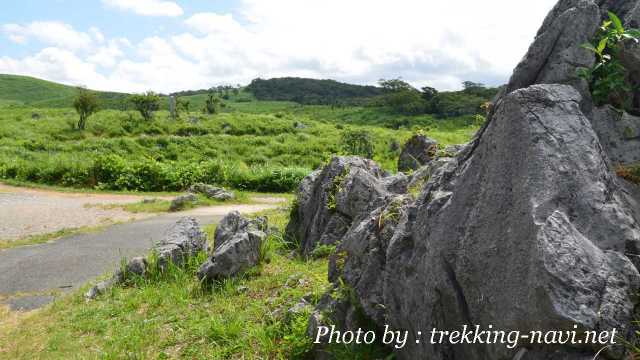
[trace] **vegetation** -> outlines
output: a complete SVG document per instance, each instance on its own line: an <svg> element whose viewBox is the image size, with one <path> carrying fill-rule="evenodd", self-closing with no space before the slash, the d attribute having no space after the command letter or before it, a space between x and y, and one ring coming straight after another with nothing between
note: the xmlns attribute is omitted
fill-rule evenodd
<svg viewBox="0 0 640 360"><path fill-rule="evenodd" d="M205 110L207 114L217 114L220 110L222 103L222 102L214 93L210 93L207 98L206 103Z"/></svg>
<svg viewBox="0 0 640 360"><path fill-rule="evenodd" d="M351 155L355 155L372 159L374 151L374 147L373 140L371 135L368 131L364 130L350 130L343 133L341 140L342 148L345 153Z"/></svg>
<svg viewBox="0 0 640 360"><path fill-rule="evenodd" d="M140 113L144 120L149 121L153 119L153 115L155 111L159 110L160 106L160 96L149 90L146 94L139 94L133 95L128 99L133 105L136 110Z"/></svg>
<svg viewBox="0 0 640 360"><path fill-rule="evenodd" d="M628 71L620 60L620 51L625 41L633 41L637 43L640 41L640 29L625 29L620 19L613 13L609 11L609 20L604 21L595 38L593 44L586 44L582 46L596 55L596 64L591 68L579 68L577 74L589 82L594 101L599 105L610 104L619 109L628 110L632 108L633 93L634 89L628 78Z"/></svg>
<svg viewBox="0 0 640 360"><path fill-rule="evenodd" d="M23 76L0 74L0 106L28 106L34 108L72 108L78 92L76 87L72 86L68 86L34 78ZM128 94L112 92L103 92L93 91L100 103L102 108L109 109L122 109L126 108L126 101Z"/></svg>
<svg viewBox="0 0 640 360"><path fill-rule="evenodd" d="M74 107L80 118L77 126L79 130L85 130L87 118L93 114L98 111L99 105L97 96L93 93L85 89L79 88L79 93L73 104Z"/></svg>
<svg viewBox="0 0 640 360"><path fill-rule="evenodd" d="M498 89L494 88L486 88L483 84L467 81L463 82L464 91L440 92L431 87L424 87L421 92L399 78L388 80L382 79L379 83L385 93L374 99L371 105L384 108L393 113L404 115L411 115L430 114L442 118L481 114L486 112L486 103L490 102L497 93Z"/></svg>
<svg viewBox="0 0 640 360"><path fill-rule="evenodd" d="M279 104L282 110L268 115L275 104L255 102L249 107L243 103L244 111L225 112L215 116L189 113L185 120L172 121L166 111L160 111L153 122L142 121L132 112L105 110L94 115L85 132L72 131L69 123L72 113L64 109L40 110L40 120L32 120L32 110L28 108L5 108L0 114L0 178L51 185L109 190L180 191L197 182L209 183L244 190L278 192L294 190L301 179L331 156L345 151L339 142L343 134L350 131L367 130L373 145L373 159L389 170L395 170L399 150L392 143L403 143L419 127L444 145L466 142L478 128L472 119L455 119L440 121L427 117L410 118L400 130L390 130L398 117L377 113L365 108L332 109L327 106L300 108ZM385 127L360 124L380 122Z"/></svg>
<svg viewBox="0 0 640 360"><path fill-rule="evenodd" d="M288 77L265 80L261 79L254 79L246 89L254 94L258 100L276 101L292 101L300 104L313 105L320 105L355 104L362 103L362 100L368 98L382 94L383 90L373 86L364 86L341 83L333 80L320 80Z"/></svg>
<svg viewBox="0 0 640 360"><path fill-rule="evenodd" d="M638 165L624 166L620 165L616 170L617 175L623 178L628 181L638 185L640 185L640 164L636 164Z"/></svg>
<svg viewBox="0 0 640 360"><path fill-rule="evenodd" d="M221 282L210 288L202 287L194 275L201 259L196 259L183 268L172 267L166 272L152 272L150 279L135 278L88 303L83 299L81 291L57 301L50 306L36 313L18 316L0 310L0 357L13 359L52 358L170 358L215 359L239 358L256 359L302 359L313 345L306 335L309 310L287 315L287 310L304 297L314 304L325 291L328 285L326 278L327 260L313 260L289 259L281 238L274 234L268 238L270 261L240 278ZM341 347L334 349L337 359L365 359L376 350L369 347ZM287 222L286 210L265 212L271 224L282 230ZM306 280L302 282L288 280L292 278ZM213 226L207 231L213 233Z"/></svg>

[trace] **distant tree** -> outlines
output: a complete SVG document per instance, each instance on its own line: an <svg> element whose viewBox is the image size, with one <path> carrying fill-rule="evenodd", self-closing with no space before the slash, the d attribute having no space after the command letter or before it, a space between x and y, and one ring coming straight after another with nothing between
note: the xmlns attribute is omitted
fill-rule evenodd
<svg viewBox="0 0 640 360"><path fill-rule="evenodd" d="M341 144L343 149L347 154L352 155L356 155L365 157L371 159L373 156L374 150L373 139L371 135L368 131L364 130L348 130L342 135Z"/></svg>
<svg viewBox="0 0 640 360"><path fill-rule="evenodd" d="M99 102L96 94L88 90L79 87L79 91L78 95L74 101L73 105L80 117L77 126L79 130L85 130L87 118L99 110Z"/></svg>
<svg viewBox="0 0 640 360"><path fill-rule="evenodd" d="M129 100L133 105L134 107L141 115L146 121L152 120L154 112L160 108L160 101L161 99L159 95L151 91L149 91L143 94L136 94L131 96Z"/></svg>
<svg viewBox="0 0 640 360"><path fill-rule="evenodd" d="M422 98L426 100L426 101L430 101L434 99L438 94L438 90L432 87L426 86L421 89L422 91Z"/></svg>
<svg viewBox="0 0 640 360"><path fill-rule="evenodd" d="M206 101L205 108L206 113L209 114L215 114L219 112L221 107L223 105L221 100L212 92L210 92Z"/></svg>
<svg viewBox="0 0 640 360"><path fill-rule="evenodd" d="M378 82L379 86L388 92L414 91L418 91L408 83L404 81L400 78L396 78L394 79L390 79L388 80L384 79L380 79Z"/></svg>

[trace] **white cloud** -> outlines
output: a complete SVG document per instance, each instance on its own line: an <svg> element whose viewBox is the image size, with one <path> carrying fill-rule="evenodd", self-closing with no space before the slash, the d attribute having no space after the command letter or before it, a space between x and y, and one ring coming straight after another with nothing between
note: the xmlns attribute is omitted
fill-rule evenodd
<svg viewBox="0 0 640 360"><path fill-rule="evenodd" d="M17 43L22 44L28 41L28 39L33 38L47 45L51 45L66 49L75 50L87 49L92 45L92 39L88 34L76 31L70 25L59 22L46 21L44 22L32 22L26 25L12 24L5 24L2 28L3 32L13 41Z"/></svg>
<svg viewBox="0 0 640 360"><path fill-rule="evenodd" d="M150 0L102 0L103 4L123 10L132 11L137 14L145 16L165 16L174 17L183 15L183 9L176 3L172 1Z"/></svg>
<svg viewBox="0 0 640 360"><path fill-rule="evenodd" d="M445 2L428 2L421 0L397 0L393 3L364 0L241 0L242 11L237 14L197 13L185 20L187 31L164 37L150 36L136 44L131 44L125 39L108 39L97 29L91 29L86 33L78 33L63 23L61 29L73 31L76 41L66 40L56 44L48 37L48 42L61 50L68 49L75 58L65 56L45 57L42 52L26 59L25 64L34 64L39 76L55 80L57 75L46 71L59 71L72 81L65 61L80 67L87 79L86 85L101 89L128 91L155 90L165 92L206 87L222 83L246 83L257 77L299 76L334 79L357 83L374 83L380 78L402 77L416 86L433 86L440 89L456 89L463 80L479 81L495 85L506 82L513 68L525 53L544 17L557 0L514 0L506 2L500 0ZM4 32L16 42L23 42L34 36L29 26L10 24L3 27ZM102 0L136 12L156 0L134 1L118 0ZM10 66L29 72L29 67L15 65L23 61L5 57L0 63L0 72L7 72ZM93 46L68 46L85 38L93 42Z"/></svg>

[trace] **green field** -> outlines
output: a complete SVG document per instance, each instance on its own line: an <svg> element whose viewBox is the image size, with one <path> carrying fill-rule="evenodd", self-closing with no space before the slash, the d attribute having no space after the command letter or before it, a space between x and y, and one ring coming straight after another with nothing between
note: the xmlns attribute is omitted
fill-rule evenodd
<svg viewBox="0 0 640 360"><path fill-rule="evenodd" d="M85 132L73 129L78 115L70 107L41 107L32 105L55 101L44 99L53 94L61 95L60 101L75 96L75 89L26 77L17 83L11 78L1 80L0 104L5 104L0 110L0 179L69 187L108 190L153 191L180 191L197 182L216 184L241 190L272 192L291 192L302 178L336 154L349 155L342 143L342 136L348 131L363 130L370 134L374 145L373 159L386 169L395 173L400 144L418 130L424 131L443 145L467 142L478 127L473 117L436 119L428 115L402 116L367 107L344 107L300 105L292 102L258 101L244 91L230 98L220 114L207 115L199 111L182 112L178 120L171 119L167 111L158 111L152 121L145 121L137 112L130 110L102 110L90 118ZM204 95L188 96L192 110L206 100ZM11 93L9 88L20 87L29 83L27 90Z"/></svg>

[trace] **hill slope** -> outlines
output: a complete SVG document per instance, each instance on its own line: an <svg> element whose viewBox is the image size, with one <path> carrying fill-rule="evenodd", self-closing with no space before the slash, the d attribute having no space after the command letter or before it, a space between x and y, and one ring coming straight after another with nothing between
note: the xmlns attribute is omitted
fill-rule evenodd
<svg viewBox="0 0 640 360"><path fill-rule="evenodd" d="M338 82L333 80L321 80L302 78L286 77L266 80L260 79L256 79L246 88L259 100L293 101L301 104L324 105L338 103L352 103L356 102L360 99L381 95L383 91L380 87L356 85Z"/></svg>
<svg viewBox="0 0 640 360"><path fill-rule="evenodd" d="M13 104L20 105L26 105L43 108L54 108L71 107L74 99L77 93L76 87L61 84L26 76L10 75L0 74L0 106ZM103 108L117 109L122 106L122 101L129 95L123 93L95 91L101 101Z"/></svg>

